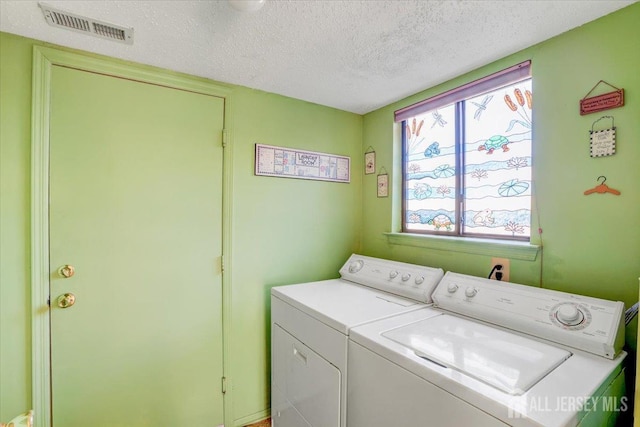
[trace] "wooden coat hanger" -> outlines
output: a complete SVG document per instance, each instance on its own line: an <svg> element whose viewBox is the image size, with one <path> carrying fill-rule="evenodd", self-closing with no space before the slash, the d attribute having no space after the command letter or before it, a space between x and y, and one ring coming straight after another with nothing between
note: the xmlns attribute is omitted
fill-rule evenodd
<svg viewBox="0 0 640 427"><path fill-rule="evenodd" d="M584 192L584 195L588 195L594 193L611 193L615 195L621 195L620 191L613 189L609 187L605 184L606 180L606 176L600 176L596 179L600 180L602 177L603 181L600 184Z"/></svg>

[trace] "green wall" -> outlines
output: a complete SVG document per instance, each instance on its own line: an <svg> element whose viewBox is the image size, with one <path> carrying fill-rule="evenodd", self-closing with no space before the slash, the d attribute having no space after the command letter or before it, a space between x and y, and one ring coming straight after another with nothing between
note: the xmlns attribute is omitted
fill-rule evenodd
<svg viewBox="0 0 640 427"><path fill-rule="evenodd" d="M250 89L233 87L229 125L232 157L231 252L225 271L231 276L230 314L231 346L226 367L230 383L234 417L237 425L266 416L269 404L269 292L270 286L336 277L338 268L352 251L443 268L476 275L487 275L491 254L479 255L389 244L384 233L390 231L397 192L388 198L376 198L376 175L362 175L362 153L371 145L376 151L378 169L383 166L393 177L399 173L397 159L399 136L393 125L393 110L527 59L532 59L535 98L534 151L535 192L544 248L535 261L511 260L511 281L620 300L628 304L636 302L640 260L640 119L640 55L636 52L640 33L640 4L635 4L613 14L369 114L361 116ZM30 270L30 127L32 46L45 43L0 33L0 303L0 420L5 420L31 406ZM254 143L278 145L352 156L352 183L344 184L253 176ZM625 107L580 117L577 103L600 78L625 89ZM618 134L617 153L610 158L591 159L588 153L588 132L593 121L603 115L614 115ZM621 196L601 195L583 196L583 191L595 185L597 176L606 175L610 186L623 192Z"/></svg>
<svg viewBox="0 0 640 427"><path fill-rule="evenodd" d="M31 386L30 259L30 142L31 74L31 42L0 33L0 265L0 420L5 421L31 407Z"/></svg>
<svg viewBox="0 0 640 427"><path fill-rule="evenodd" d="M232 268L232 356L230 361L233 374L233 407L236 418L248 416L244 421L260 418L251 415L269 407L270 360L265 358L270 345L270 286L321 280L338 276L338 270L351 253L358 251L360 242L362 161L360 146L362 139L362 120L360 116L253 90L237 89L233 99L233 140L234 152ZM254 143L282 145L351 156L351 184L254 176Z"/></svg>
<svg viewBox="0 0 640 427"><path fill-rule="evenodd" d="M640 270L640 60L638 45L640 38L640 2L624 9L442 84L365 115L363 147L371 146L376 150L378 163L399 179L400 167L398 162L400 139L399 128L393 126L393 114L395 110L528 59L532 60L534 99L533 160L534 190L543 248L534 261L511 260L511 281L623 301L628 305L637 302ZM492 254L481 255L390 244L383 233L394 231L392 214L400 215L399 190L389 198L376 198L376 175L366 175L363 188L363 253L371 255L435 266L462 273L485 276L489 273ZM625 91L625 107L580 117L579 102L601 78ZM590 158L589 153L589 132L593 122L604 115L614 115L617 129L617 154L604 158ZM621 191L620 197L606 194L583 195L584 191L596 185L596 177L606 175L608 185ZM539 227L534 219L534 231Z"/></svg>
<svg viewBox="0 0 640 427"><path fill-rule="evenodd" d="M228 312L231 346L225 366L235 425L240 425L267 416L269 404L269 290L271 286L333 277L349 254L358 250L360 243L362 176L362 116L284 97L239 87L232 87L228 124L230 145L225 155L232 155L232 197L227 202L232 213L231 254L227 254L225 271L231 278ZM30 238L30 164L31 66L33 46L48 44L0 32L0 176L1 180L0 219L0 420L7 420L31 407ZM351 156L352 162L351 184L253 176L255 142Z"/></svg>

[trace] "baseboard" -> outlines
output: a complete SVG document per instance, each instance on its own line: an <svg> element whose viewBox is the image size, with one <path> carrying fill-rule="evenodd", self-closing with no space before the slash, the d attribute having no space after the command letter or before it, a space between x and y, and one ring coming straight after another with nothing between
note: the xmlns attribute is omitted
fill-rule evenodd
<svg viewBox="0 0 640 427"><path fill-rule="evenodd" d="M264 410L250 415L239 419L234 420L234 427L243 427L250 424L263 420L271 416L270 407Z"/></svg>

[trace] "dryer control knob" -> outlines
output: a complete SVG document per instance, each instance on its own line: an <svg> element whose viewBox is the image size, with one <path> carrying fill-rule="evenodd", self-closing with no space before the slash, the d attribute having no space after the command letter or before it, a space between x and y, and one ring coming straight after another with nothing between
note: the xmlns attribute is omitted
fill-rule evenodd
<svg viewBox="0 0 640 427"><path fill-rule="evenodd" d="M415 280L415 284L418 285L422 284L424 281L424 277L422 276L418 277L416 277Z"/></svg>
<svg viewBox="0 0 640 427"><path fill-rule="evenodd" d="M398 271L394 270L389 273L389 277L392 279L398 276Z"/></svg>
<svg viewBox="0 0 640 427"><path fill-rule="evenodd" d="M477 293L477 289L472 287L468 287L467 289L466 287L465 293L466 297L470 298L474 297Z"/></svg>
<svg viewBox="0 0 640 427"><path fill-rule="evenodd" d="M364 265L364 261L360 260L358 260L351 263L350 262L349 268L349 272L351 273L355 273L361 270Z"/></svg>
<svg viewBox="0 0 640 427"><path fill-rule="evenodd" d="M405 282L409 280L411 276L411 274L407 273L405 274L403 274L401 278L403 282Z"/></svg>
<svg viewBox="0 0 640 427"><path fill-rule="evenodd" d="M447 290L450 293L455 293L458 289L459 288L457 284L453 283L452 283L448 285Z"/></svg>

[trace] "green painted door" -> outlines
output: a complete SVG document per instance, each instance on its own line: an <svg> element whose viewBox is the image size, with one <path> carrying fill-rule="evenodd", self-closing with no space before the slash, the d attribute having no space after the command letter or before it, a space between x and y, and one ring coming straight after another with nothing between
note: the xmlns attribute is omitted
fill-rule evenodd
<svg viewBox="0 0 640 427"><path fill-rule="evenodd" d="M222 153L223 99L215 97L55 66L52 72L50 132L50 219L52 415L54 427L216 426L223 423L221 380L222 375L222 272ZM75 305L60 309L57 299L65 293L75 294ZM65 279L58 268L67 264L75 267L73 276Z"/></svg>

